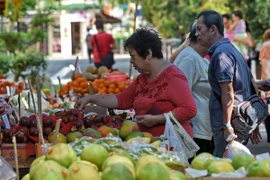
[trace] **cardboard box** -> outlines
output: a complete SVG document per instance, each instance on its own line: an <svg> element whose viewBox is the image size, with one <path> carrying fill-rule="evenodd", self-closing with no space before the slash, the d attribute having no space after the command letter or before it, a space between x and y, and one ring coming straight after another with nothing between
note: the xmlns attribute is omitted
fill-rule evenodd
<svg viewBox="0 0 270 180"><path fill-rule="evenodd" d="M108 113L108 109L100 106L86 106L84 110L84 112L85 114L90 112L94 112L98 114L105 115L109 114Z"/></svg>
<svg viewBox="0 0 270 180"><path fill-rule="evenodd" d="M17 144L18 163L19 168L25 168L30 167L31 164L36 157L35 152L35 145L31 143L23 143L21 144ZM16 167L14 149L13 144L7 143L3 143L1 149L1 156L9 163L11 167L15 168Z"/></svg>
<svg viewBox="0 0 270 180"><path fill-rule="evenodd" d="M265 178L267 177L263 178L257 177L252 177L238 178L213 178L208 177L201 179L204 180L269 180L269 178Z"/></svg>
<svg viewBox="0 0 270 180"><path fill-rule="evenodd" d="M36 157L39 157L46 154L48 149L48 148L52 146L52 144L48 143L42 144L36 143L38 144L35 144Z"/></svg>
<svg viewBox="0 0 270 180"><path fill-rule="evenodd" d="M269 180L269 178L264 178L256 177L252 177L238 178L218 178L214 177L216 178L212 177L202 177L204 178L199 178L195 180Z"/></svg>

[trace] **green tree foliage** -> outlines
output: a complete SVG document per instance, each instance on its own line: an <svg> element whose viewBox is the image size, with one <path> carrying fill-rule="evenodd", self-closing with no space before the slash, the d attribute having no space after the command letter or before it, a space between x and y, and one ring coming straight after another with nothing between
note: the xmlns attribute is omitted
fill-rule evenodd
<svg viewBox="0 0 270 180"><path fill-rule="evenodd" d="M160 0L139 0L139 2L142 6L142 11L143 15L148 21L154 25L164 38L177 37L179 29L180 30L185 33L187 33L191 24L195 19L198 13L204 10L211 9L215 10L221 14L226 13L232 14L233 10L241 10L243 13L245 19L249 24L254 40L261 40L263 32L270 27L270 0L199 0L166 0L168 1ZM135 3L135 0L116 0L110 1L106 1L115 4L113 5L124 3ZM105 1L99 0L103 3Z"/></svg>
<svg viewBox="0 0 270 180"><path fill-rule="evenodd" d="M50 14L54 5L52 0L47 0L44 5L43 9L38 9L37 13L32 20L30 24L30 27L27 32L16 32L12 31L0 33L0 63L5 65L0 67L0 73L5 75L10 69L13 74L16 82L20 77L24 78L27 76L31 79L36 76L38 72L44 70L47 66L45 59L43 54L35 51L35 44L45 39L46 37L46 30L44 29L49 23L53 23L54 21L50 16ZM24 0L23 2L21 11L24 13L28 10L30 10L36 7L36 0ZM9 10L12 11L12 5ZM12 15L10 17L12 22Z"/></svg>
<svg viewBox="0 0 270 180"><path fill-rule="evenodd" d="M171 0L167 1L159 0L142 0L143 14L146 18L149 21L156 27L165 38L177 37L179 30L185 33L189 31L190 26L193 22L200 11L208 9L214 9L221 13L225 13L230 9L225 6L226 1L216 0L200 0L202 1L194 0Z"/></svg>
<svg viewBox="0 0 270 180"><path fill-rule="evenodd" d="M27 10L34 10L36 5L36 0L23 0L22 3L22 12L25 14Z"/></svg>
<svg viewBox="0 0 270 180"><path fill-rule="evenodd" d="M227 6L230 7L231 11L236 10L240 10L243 12L244 18L248 23L251 30L252 35L255 40L260 41L262 40L262 36L265 30L269 28L270 28L270 0L227 0Z"/></svg>

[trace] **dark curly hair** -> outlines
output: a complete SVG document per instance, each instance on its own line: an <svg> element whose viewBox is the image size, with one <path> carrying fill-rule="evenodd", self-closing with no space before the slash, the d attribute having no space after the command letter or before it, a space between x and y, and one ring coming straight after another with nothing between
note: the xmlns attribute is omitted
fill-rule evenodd
<svg viewBox="0 0 270 180"><path fill-rule="evenodd" d="M243 19L243 15L241 11L239 10L235 10L237 11L233 11L233 15L237 16L238 17L240 18L238 19Z"/></svg>
<svg viewBox="0 0 270 180"><path fill-rule="evenodd" d="M140 56L145 59L149 53L149 48L152 52L152 56L157 58L159 59L163 58L162 47L162 42L160 36L158 32L152 29L140 28L142 29L137 29L136 32L131 35L124 43L124 49L127 51L128 48L131 48L135 50L138 54Z"/></svg>

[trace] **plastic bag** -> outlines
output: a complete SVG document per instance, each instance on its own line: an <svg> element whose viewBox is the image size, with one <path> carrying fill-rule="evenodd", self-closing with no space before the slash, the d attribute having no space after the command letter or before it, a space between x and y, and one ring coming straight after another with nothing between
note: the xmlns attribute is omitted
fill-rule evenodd
<svg viewBox="0 0 270 180"><path fill-rule="evenodd" d="M176 151L180 152L181 151L185 154L187 158L190 158L194 156L199 149L199 147L190 136L178 121L171 112L167 113L164 113L166 120L164 135L163 135L167 140L162 142L163 147L164 147L171 151ZM171 123L174 122L175 124Z"/></svg>
<svg viewBox="0 0 270 180"><path fill-rule="evenodd" d="M223 157L226 158L233 159L234 156L238 154L247 154L253 156L248 148L244 145L236 141L233 141L227 145L223 154Z"/></svg>
<svg viewBox="0 0 270 180"><path fill-rule="evenodd" d="M164 136L165 136L167 140L165 140L162 142L162 146L166 148L168 150L173 151L177 151L179 152L183 150L183 148L174 129L174 126L171 121L169 116L166 114L165 113L166 121L165 125Z"/></svg>
<svg viewBox="0 0 270 180"><path fill-rule="evenodd" d="M0 156L0 180L16 180L16 174L12 168L5 160L5 159Z"/></svg>

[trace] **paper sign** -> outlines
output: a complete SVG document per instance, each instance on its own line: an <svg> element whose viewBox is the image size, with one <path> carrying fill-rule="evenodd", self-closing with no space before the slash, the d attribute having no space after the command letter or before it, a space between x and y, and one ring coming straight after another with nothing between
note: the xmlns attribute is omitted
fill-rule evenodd
<svg viewBox="0 0 270 180"><path fill-rule="evenodd" d="M7 129L10 129L10 124L8 118L6 114L5 113L2 117L2 118L4 122L4 124Z"/></svg>

